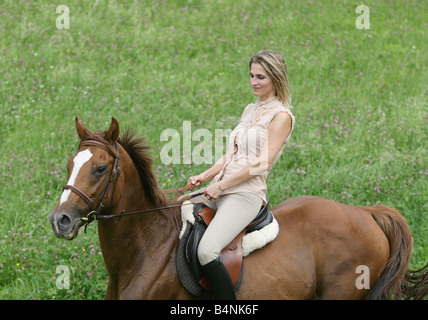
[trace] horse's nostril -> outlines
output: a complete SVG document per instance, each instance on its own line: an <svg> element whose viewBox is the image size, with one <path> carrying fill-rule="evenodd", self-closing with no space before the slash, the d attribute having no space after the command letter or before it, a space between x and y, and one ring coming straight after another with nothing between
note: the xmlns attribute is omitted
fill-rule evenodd
<svg viewBox="0 0 428 320"><path fill-rule="evenodd" d="M61 230L65 230L66 229L70 226L71 222L71 218L66 215L64 215L58 219L58 225Z"/></svg>

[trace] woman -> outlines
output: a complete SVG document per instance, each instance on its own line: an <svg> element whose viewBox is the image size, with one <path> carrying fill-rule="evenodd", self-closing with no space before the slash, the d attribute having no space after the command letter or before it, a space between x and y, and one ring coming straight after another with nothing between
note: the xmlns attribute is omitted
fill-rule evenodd
<svg viewBox="0 0 428 320"><path fill-rule="evenodd" d="M210 201L206 205L215 210L216 214L201 240L198 250L198 257L203 269L209 280L216 299L235 299L235 295L230 277L222 262L221 255L221 250L233 240L255 217L266 200L266 179L269 172L280 156L294 126L294 117L290 111L290 96L286 65L281 55L272 51L261 51L250 59L250 81L254 94L258 98L255 104L249 104L245 109L238 125L231 133L226 154L209 169L199 175L193 176L188 179L193 189L211 178L212 180L203 193Z"/></svg>

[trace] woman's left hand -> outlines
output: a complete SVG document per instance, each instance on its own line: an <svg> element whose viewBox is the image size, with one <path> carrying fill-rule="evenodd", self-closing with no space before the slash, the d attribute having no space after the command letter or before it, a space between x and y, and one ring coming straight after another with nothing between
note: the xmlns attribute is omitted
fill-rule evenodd
<svg viewBox="0 0 428 320"><path fill-rule="evenodd" d="M205 189L204 194L206 196L210 199L217 199L220 195L222 192L219 188L217 184L216 183L212 183Z"/></svg>

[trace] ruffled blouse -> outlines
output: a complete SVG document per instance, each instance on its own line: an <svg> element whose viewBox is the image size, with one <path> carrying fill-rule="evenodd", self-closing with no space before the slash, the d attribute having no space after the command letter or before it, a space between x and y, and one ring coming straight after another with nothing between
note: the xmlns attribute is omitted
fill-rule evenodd
<svg viewBox="0 0 428 320"><path fill-rule="evenodd" d="M247 181L226 190L221 195L240 192L248 192L256 194L266 201L266 194L267 190L266 181L268 174L281 155L285 145L289 139L294 128L295 119L289 108L285 107L277 97L273 97L261 102L258 100L254 103L248 105L245 109L242 115L239 123L231 133L229 138L229 142L226 153L226 160L221 171L214 177L212 183L216 183L237 173L250 163L254 161L259 157L264 145L267 140L269 126L274 117L281 112L289 114L292 120L292 127L290 133L268 169L261 174L256 175Z"/></svg>

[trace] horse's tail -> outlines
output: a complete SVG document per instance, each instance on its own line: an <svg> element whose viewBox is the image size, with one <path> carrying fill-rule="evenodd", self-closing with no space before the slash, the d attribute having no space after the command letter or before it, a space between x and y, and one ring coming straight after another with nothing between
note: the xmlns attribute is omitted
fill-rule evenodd
<svg viewBox="0 0 428 320"><path fill-rule="evenodd" d="M404 217L396 210L387 206L379 205L381 206L368 207L364 208L369 211L374 219L385 234L389 242L390 250L390 255L389 259L384 267L380 277L368 294L367 298L376 300L383 299L423 299L428 297L428 271L427 273L428 264L420 270L409 270L408 267L410 261L413 245L413 239L410 230Z"/></svg>

